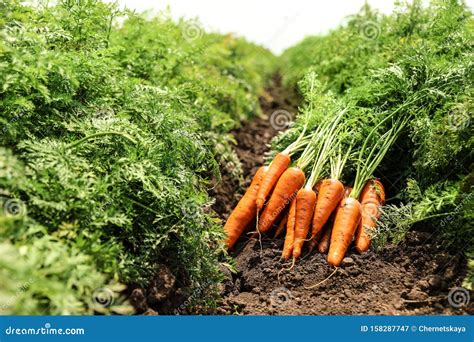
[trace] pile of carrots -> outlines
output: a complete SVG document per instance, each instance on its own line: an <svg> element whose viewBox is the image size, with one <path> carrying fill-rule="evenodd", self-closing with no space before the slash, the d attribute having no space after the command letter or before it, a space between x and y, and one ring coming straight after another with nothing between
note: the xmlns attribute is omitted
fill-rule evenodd
<svg viewBox="0 0 474 342"><path fill-rule="evenodd" d="M372 130L363 146L357 152L346 139L350 132L350 123L345 109L340 111L319 125L315 132L306 133L306 125L297 140L275 156L268 166L261 166L256 173L249 187L229 217L224 228L227 235L226 244L231 249L238 239L247 228L255 223L256 233L267 233L275 227L275 237L281 235L286 227L286 234L281 258L286 260L292 258L294 263L301 255L303 247L306 242L309 253L317 246L320 253L327 253L327 262L331 265L339 267L352 242L359 253L364 253L369 249L373 232L381 215L380 209L385 203L385 191L381 182L373 176L375 170L405 125L406 121L394 120L389 115L386 120L392 119L392 127L373 143L372 135L376 133L383 121ZM352 187L343 184L341 178L347 158L355 158L358 164ZM300 156L294 161L296 155Z"/></svg>

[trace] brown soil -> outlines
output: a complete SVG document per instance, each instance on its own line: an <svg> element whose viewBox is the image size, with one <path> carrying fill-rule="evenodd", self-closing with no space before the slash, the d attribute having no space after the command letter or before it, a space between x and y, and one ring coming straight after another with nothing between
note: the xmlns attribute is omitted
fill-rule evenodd
<svg viewBox="0 0 474 342"><path fill-rule="evenodd" d="M324 254L313 253L300 259L292 270L288 271L290 265L280 260L283 240L263 236L262 245L256 240L243 237L234 250L237 267L237 273L226 272L227 278L221 289L223 298L216 313L223 314L243 314L256 315L279 314L288 315L385 314L389 315L436 314L474 314L474 305L456 308L448 302L448 291L461 284L466 266L462 256L445 253L428 234L423 232L410 232L402 243L397 246L389 245L376 252L370 251L362 256L350 251L344 265L333 274L334 269L327 265ZM296 106L286 100L277 79L275 85L262 100L262 106L265 116L247 124L233 133L237 141L236 151L242 163L246 181L243 188L248 185L252 176L263 162L263 156L271 139L277 132L269 123L270 114L277 109L285 109L294 113ZM241 197L234 194L240 191L237 184L230 182L226 184L224 180L214 195L216 199L215 210L225 219ZM455 302L459 296L451 296Z"/></svg>
<svg viewBox="0 0 474 342"><path fill-rule="evenodd" d="M298 261L292 270L288 271L289 263L283 263L280 258L283 241L266 239L262 240L262 250L258 241L252 240L240 243L241 250L236 254L237 266L237 273L228 277L223 290L224 298L218 313L225 314L240 313L244 314L261 315L273 314L298 315L385 314L389 315L434 314L461 314L474 313L474 305L457 309L450 305L448 297L449 290L461 284L466 263L460 257L442 252L440 248L434 244L426 241L427 233L411 232L399 246L388 246L377 252L370 251L362 256L351 251L348 256L347 263L336 271L326 263L325 255L314 253Z"/></svg>

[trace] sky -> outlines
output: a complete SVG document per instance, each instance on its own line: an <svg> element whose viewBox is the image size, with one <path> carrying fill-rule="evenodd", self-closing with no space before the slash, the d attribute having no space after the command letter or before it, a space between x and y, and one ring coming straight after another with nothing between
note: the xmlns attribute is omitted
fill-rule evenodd
<svg viewBox="0 0 474 342"><path fill-rule="evenodd" d="M306 36L326 32L344 22L346 17L357 12L364 4L366 0L213 0L118 0L119 4L141 12L146 10L159 11L169 7L174 18L199 18L204 29L224 33L231 32L244 37L251 41L267 47L278 55L285 49L297 43ZM384 13L390 13L394 7L394 0L367 0L370 5ZM473 7L474 0L468 0L467 3Z"/></svg>

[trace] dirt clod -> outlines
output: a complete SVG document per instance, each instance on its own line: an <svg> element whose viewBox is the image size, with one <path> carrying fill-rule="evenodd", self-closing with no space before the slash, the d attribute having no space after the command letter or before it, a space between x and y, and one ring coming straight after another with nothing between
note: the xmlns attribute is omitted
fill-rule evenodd
<svg viewBox="0 0 474 342"><path fill-rule="evenodd" d="M346 267L354 265L354 259L353 259L350 257L345 257L342 262L342 266L345 266Z"/></svg>
<svg viewBox="0 0 474 342"><path fill-rule="evenodd" d="M143 289L139 288L135 288L132 292L130 296L130 301L138 311L143 312L147 310L148 306L145 294Z"/></svg>
<svg viewBox="0 0 474 342"><path fill-rule="evenodd" d="M412 289L407 295L407 299L415 301L422 301L428 298L428 294L424 292L419 289L415 288L416 289Z"/></svg>
<svg viewBox="0 0 474 342"><path fill-rule="evenodd" d="M441 277L440 277L436 275L432 275L434 276L430 276L428 280L428 283L431 288L435 290L441 288L443 283Z"/></svg>
<svg viewBox="0 0 474 342"><path fill-rule="evenodd" d="M175 276L171 273L170 269L164 265L161 265L157 274L155 278L153 279L149 288L148 301L153 304L159 303L167 299L171 292L174 286L176 280Z"/></svg>
<svg viewBox="0 0 474 342"><path fill-rule="evenodd" d="M144 315L149 316L154 316L159 315L158 312L152 309L148 309L148 310L144 312Z"/></svg>

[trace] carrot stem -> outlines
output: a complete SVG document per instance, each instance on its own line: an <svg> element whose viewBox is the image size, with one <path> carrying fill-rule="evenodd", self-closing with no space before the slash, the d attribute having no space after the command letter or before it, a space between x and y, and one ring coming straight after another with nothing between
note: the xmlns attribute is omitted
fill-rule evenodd
<svg viewBox="0 0 474 342"><path fill-rule="evenodd" d="M408 121L408 117L403 119L397 119L390 129L382 135L372 147L367 156L366 154L368 142L372 136L377 130L383 122L385 122L395 114L395 112L393 112L373 128L367 137L359 153L357 169L353 189L350 194L349 197L358 199L365 184L372 176L373 173L383 159L390 148L398 137Z"/></svg>
<svg viewBox="0 0 474 342"><path fill-rule="evenodd" d="M137 141L135 140L127 134L120 132L112 131L108 131L110 132L101 132L93 134L92 134L81 139L66 146L66 149L71 149L76 147L88 140L103 136L112 135L120 136L126 139L132 143L137 145Z"/></svg>
<svg viewBox="0 0 474 342"><path fill-rule="evenodd" d="M317 137L318 139L317 143L321 143L319 142L322 141L322 145L320 146L319 150L314 152L314 157L316 157L316 161L313 166L311 174L307 182L308 186L312 188L316 183L322 176L324 169L331 154L332 154L335 147L334 142L337 136L337 134L344 126L338 126L339 122L347 111L347 109L343 109L334 117L324 125Z"/></svg>
<svg viewBox="0 0 474 342"><path fill-rule="evenodd" d="M302 131L296 140L287 147L283 152L289 154L289 156L292 152L297 150L302 147L301 145L302 141L304 146L305 144L304 139L308 125L309 121L310 113L311 113L313 109L313 105L314 104L310 103L310 107L306 110L304 126ZM312 79L310 88L310 92L312 92L314 88L314 79Z"/></svg>

